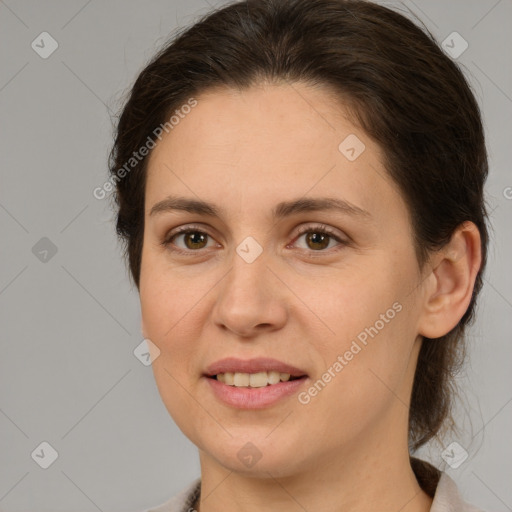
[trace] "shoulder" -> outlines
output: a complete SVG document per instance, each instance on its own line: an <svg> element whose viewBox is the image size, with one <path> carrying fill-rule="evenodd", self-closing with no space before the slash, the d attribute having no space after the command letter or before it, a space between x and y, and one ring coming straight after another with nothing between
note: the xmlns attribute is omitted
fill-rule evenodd
<svg viewBox="0 0 512 512"><path fill-rule="evenodd" d="M200 478L197 478L169 500L159 506L143 511L144 512L193 512L193 506L200 493Z"/></svg>
<svg viewBox="0 0 512 512"><path fill-rule="evenodd" d="M460 494L456 484L453 479L443 472L441 474L435 493L432 505L430 512L485 512L465 502Z"/></svg>

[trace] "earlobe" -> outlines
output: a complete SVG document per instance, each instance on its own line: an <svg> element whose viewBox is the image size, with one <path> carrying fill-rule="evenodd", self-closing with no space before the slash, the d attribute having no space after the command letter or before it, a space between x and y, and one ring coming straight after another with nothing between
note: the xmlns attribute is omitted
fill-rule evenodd
<svg viewBox="0 0 512 512"><path fill-rule="evenodd" d="M471 300L476 277L481 265L481 240L479 231L475 224L469 221L460 225L454 233L449 243L439 251L433 259L434 265L432 272L428 279L432 285L425 294L423 308L419 321L418 333L429 338L438 338L450 332L458 323L466 311Z"/></svg>

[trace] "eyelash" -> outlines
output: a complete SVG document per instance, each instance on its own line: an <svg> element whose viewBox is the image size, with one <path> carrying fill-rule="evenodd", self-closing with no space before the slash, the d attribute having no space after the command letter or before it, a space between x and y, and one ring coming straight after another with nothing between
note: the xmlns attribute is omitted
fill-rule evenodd
<svg viewBox="0 0 512 512"><path fill-rule="evenodd" d="M305 226L299 229L299 231L294 239L293 243L297 241L301 236L307 233L314 233L327 235L339 243L339 245L334 248L315 251L306 249L301 249L311 253L310 257L315 257L322 256L326 253L339 250L349 245L349 241L341 239L330 229L324 225L315 225L311 226ZM179 235L191 233L198 233L206 235L212 238L208 233L198 227L190 226L178 228L160 244L172 252L188 256L193 256L205 249L191 250L185 250L180 248L172 247L170 246L174 245L172 241Z"/></svg>

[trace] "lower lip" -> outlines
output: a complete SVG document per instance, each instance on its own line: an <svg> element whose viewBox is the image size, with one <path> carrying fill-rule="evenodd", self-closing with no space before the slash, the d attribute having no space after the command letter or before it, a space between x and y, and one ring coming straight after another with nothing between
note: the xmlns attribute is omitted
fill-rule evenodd
<svg viewBox="0 0 512 512"><path fill-rule="evenodd" d="M204 377L208 382L216 397L226 404L230 406L242 409L261 409L273 405L283 398L296 394L298 389L305 384L307 377L305 376L292 381L280 382L276 384L258 388L243 388L227 385L214 378Z"/></svg>

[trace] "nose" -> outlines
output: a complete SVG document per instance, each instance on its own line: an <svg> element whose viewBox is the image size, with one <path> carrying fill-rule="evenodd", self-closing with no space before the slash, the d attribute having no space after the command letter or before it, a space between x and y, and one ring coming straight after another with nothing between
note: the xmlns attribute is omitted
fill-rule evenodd
<svg viewBox="0 0 512 512"><path fill-rule="evenodd" d="M264 251L255 261L249 263L236 253L234 254L232 267L219 285L217 298L212 313L215 324L225 331L229 331L241 338L251 338L265 332L270 332L280 329L285 325L288 314L285 287L282 282L276 275L276 271L270 268L268 259Z"/></svg>

